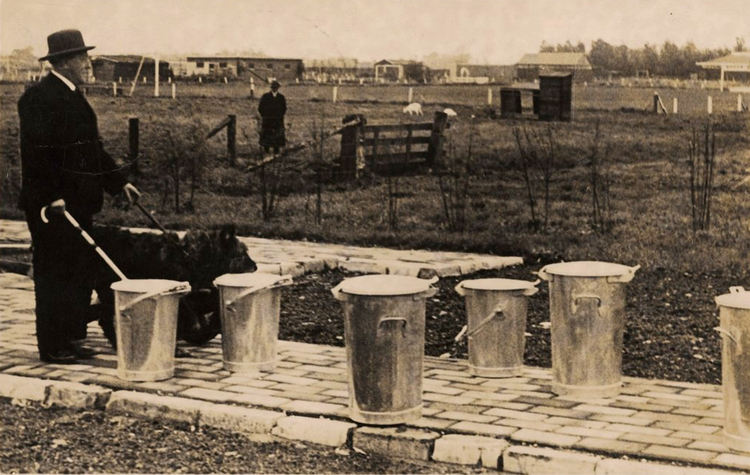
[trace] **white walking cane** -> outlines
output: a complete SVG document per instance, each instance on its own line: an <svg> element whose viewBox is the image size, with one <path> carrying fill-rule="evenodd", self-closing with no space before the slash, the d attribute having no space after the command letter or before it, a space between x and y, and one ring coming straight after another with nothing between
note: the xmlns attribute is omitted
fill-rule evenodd
<svg viewBox="0 0 750 475"><path fill-rule="evenodd" d="M120 269L116 265L96 243L90 235L86 232L69 212L65 209L64 214L69 223L78 230L81 235L87 242L93 248L111 269L119 276L121 280L129 280ZM45 206L41 211L41 219L45 224L49 222L49 220L46 215L47 207Z"/></svg>

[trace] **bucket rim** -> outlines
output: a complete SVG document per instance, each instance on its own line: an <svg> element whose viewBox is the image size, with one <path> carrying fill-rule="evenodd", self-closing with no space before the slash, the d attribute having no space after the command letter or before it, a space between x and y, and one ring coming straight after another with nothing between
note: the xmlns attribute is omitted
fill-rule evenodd
<svg viewBox="0 0 750 475"><path fill-rule="evenodd" d="M349 278L344 280L339 285L340 292L352 295L365 296L394 296L418 294L427 291L434 280L421 279L416 277L387 274L374 274Z"/></svg>
<svg viewBox="0 0 750 475"><path fill-rule="evenodd" d="M287 280L289 276L284 276L276 274L257 272L251 273L230 273L224 274L216 278L213 282L215 286L246 288L254 287L261 288L271 286L283 280Z"/></svg>
<svg viewBox="0 0 750 475"><path fill-rule="evenodd" d="M564 262L546 265L543 269L545 273L553 275L575 277L613 277L625 275L629 273L634 272L634 268L622 264L600 261L574 261L570 262Z"/></svg>
<svg viewBox="0 0 750 475"><path fill-rule="evenodd" d="M750 310L750 291L744 291L740 292L734 292L721 295L715 298L717 305L721 307Z"/></svg>
<svg viewBox="0 0 750 475"><path fill-rule="evenodd" d="M163 279L127 279L112 283L110 287L113 291L139 293L156 293L185 288L190 288L189 283L185 282Z"/></svg>
<svg viewBox="0 0 750 475"><path fill-rule="evenodd" d="M469 290L492 291L504 291L527 290L533 288L535 288L536 282L515 279L495 278L485 278L481 279L472 279L461 281L459 284L465 289Z"/></svg>

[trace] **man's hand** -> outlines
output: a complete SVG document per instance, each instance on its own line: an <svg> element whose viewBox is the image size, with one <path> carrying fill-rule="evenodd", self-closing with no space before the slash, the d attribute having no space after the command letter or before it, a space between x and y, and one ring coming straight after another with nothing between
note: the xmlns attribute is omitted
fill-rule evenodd
<svg viewBox="0 0 750 475"><path fill-rule="evenodd" d="M52 202L47 208L49 213L58 216L63 216L66 208L66 204L64 199L59 199Z"/></svg>
<svg viewBox="0 0 750 475"><path fill-rule="evenodd" d="M130 205L137 201L141 194L137 188L133 185L130 182L123 186L123 190Z"/></svg>

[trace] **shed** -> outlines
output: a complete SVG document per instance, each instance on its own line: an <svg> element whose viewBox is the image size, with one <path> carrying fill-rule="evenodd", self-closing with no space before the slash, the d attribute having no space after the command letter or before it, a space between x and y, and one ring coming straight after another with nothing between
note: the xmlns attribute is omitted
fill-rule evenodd
<svg viewBox="0 0 750 475"><path fill-rule="evenodd" d="M539 94L538 115L540 120L554 120L571 121L572 99L572 73L550 73L539 77L539 82L540 90Z"/></svg>
<svg viewBox="0 0 750 475"><path fill-rule="evenodd" d="M100 82L106 82L119 81L121 77L124 82L132 82L138 73L139 66L143 57L138 55L105 55L93 57L92 61L93 73L96 80ZM147 78L148 81L153 81L155 74L155 58L145 57L140 71L139 78ZM159 75L161 80L165 80L172 76L169 63L165 61L159 61Z"/></svg>
<svg viewBox="0 0 750 475"><path fill-rule="evenodd" d="M731 54L709 61L695 63L699 66L707 70L717 71L719 75L720 84L720 88L723 92L726 73L730 73L734 77L743 77L747 80L750 79L750 52L732 52Z"/></svg>
<svg viewBox="0 0 750 475"><path fill-rule="evenodd" d="M546 53L528 54L522 57L520 61L516 64L516 75L519 80L534 80L542 75L557 72L568 73L572 74L575 81L589 81L593 76L593 68L587 57L584 53L551 53Z"/></svg>

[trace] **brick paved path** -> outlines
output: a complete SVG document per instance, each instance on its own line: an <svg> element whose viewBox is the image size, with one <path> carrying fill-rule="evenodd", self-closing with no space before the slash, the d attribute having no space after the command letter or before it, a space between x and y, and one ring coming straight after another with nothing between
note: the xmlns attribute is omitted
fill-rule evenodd
<svg viewBox="0 0 750 475"><path fill-rule="evenodd" d="M424 277L458 275L466 274L482 269L494 269L522 263L522 259L517 257L506 257L454 252L438 252L415 250L397 250L374 247L370 248L296 241L243 237L239 239L247 245L251 256L259 265L258 271L279 274L289 274L296 276L311 272L319 272L327 268L337 268L357 272L398 274ZM25 221L0 220L0 250L4 244L17 246L31 241ZM132 228L133 232L159 232L150 229L140 228Z"/></svg>
<svg viewBox="0 0 750 475"><path fill-rule="evenodd" d="M750 457L731 453L722 443L721 431L723 420L721 387L713 385L627 378L620 396L608 399L578 400L555 396L550 390L551 370L527 367L522 376L504 379L490 379L469 376L466 361L426 357L425 362L423 417L409 426L448 433L473 434L586 452L669 461L688 461L707 466L750 470ZM31 377L95 384L111 388L160 393L193 399L272 409L294 414L346 420L348 400L345 352L343 348L280 341L277 369L252 378L234 376L222 368L220 337L201 348L188 348L193 357L178 360L175 378L160 382L134 383L119 380L116 376L116 357L96 325L89 326L90 342L103 353L84 364L69 366L45 364L38 361L34 333L33 284L28 278L13 274L0 274L0 373Z"/></svg>

